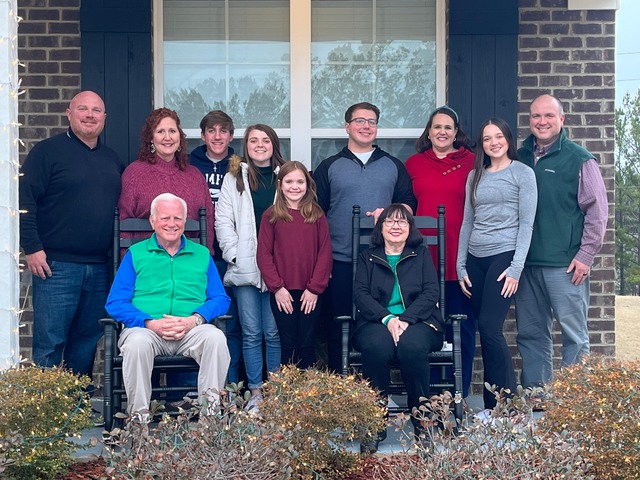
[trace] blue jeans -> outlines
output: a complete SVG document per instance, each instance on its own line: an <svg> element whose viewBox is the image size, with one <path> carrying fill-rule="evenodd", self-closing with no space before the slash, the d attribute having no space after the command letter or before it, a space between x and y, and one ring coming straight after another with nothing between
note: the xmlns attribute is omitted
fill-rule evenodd
<svg viewBox="0 0 640 480"><path fill-rule="evenodd" d="M242 330L239 319L237 302L232 288L225 287L225 292L230 298L231 302L227 314L232 317L226 322L226 334L227 344L231 358L227 378L228 382L237 384L240 380L240 370L242 359ZM214 261L222 282L228 266L225 261Z"/></svg>
<svg viewBox="0 0 640 480"><path fill-rule="evenodd" d="M253 286L234 286L233 289L237 302L240 321L242 328L242 334L243 354L249 389L261 388L263 380L263 355L262 351L263 337L266 345L266 366L268 372L275 372L280 366L281 353L280 342L277 326L271 308L269 291L263 292Z"/></svg>
<svg viewBox="0 0 640 480"><path fill-rule="evenodd" d="M103 329L98 320L106 316L105 305L108 293L108 263L76 263L49 261L52 276L45 280L33 275L33 305L34 315L33 338L33 361L40 366L49 367L63 363L65 367L72 370L77 374L92 375L97 343L103 334Z"/></svg>

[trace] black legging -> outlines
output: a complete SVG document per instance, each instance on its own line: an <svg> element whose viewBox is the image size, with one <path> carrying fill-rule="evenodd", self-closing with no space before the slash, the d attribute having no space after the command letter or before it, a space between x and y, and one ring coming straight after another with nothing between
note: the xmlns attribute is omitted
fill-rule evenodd
<svg viewBox="0 0 640 480"><path fill-rule="evenodd" d="M362 353L363 374L371 383L373 387L381 391L382 396L387 396L390 379L390 365L395 355L399 360L402 377L407 389L408 405L411 410L420 406L419 397L429 397L429 379L430 371L428 353L441 349L443 342L443 334L435 330L430 326L421 322L409 326L401 336L397 346L394 344L391 334L385 325L380 322L366 322L358 327L353 337L353 347Z"/></svg>
<svg viewBox="0 0 640 480"><path fill-rule="evenodd" d="M467 260L467 273L472 284L471 293L471 301L478 324L478 328L480 335L484 372L484 382L497 386L498 391L504 388L510 389L512 394L516 391L517 386L512 356L503 334L503 326L512 301L513 297L504 298L500 293L505 281L498 282L497 278L508 268L513 258L514 250L504 253L482 258L469 254ZM484 388L483 395L485 408L492 408L497 404L493 393Z"/></svg>
<svg viewBox="0 0 640 480"><path fill-rule="evenodd" d="M292 363L303 369L309 368L315 364L315 345L317 334L317 327L319 322L322 305L322 299L320 295L315 309L308 315L301 312L301 302L302 290L289 290L293 300L293 313L289 314L279 311L273 293L271 297L271 306L278 329L281 346L281 361L283 365Z"/></svg>

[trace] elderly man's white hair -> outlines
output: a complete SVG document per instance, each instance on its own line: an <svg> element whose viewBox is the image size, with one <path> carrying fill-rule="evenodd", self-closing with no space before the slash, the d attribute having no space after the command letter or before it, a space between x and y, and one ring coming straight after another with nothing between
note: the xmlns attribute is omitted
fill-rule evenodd
<svg viewBox="0 0 640 480"><path fill-rule="evenodd" d="M187 215L187 205L185 201L181 198L177 196L170 193L163 193L154 198L151 204L150 209L150 216L154 218L156 213L158 203L164 201L178 201L182 205L183 211L183 215L186 221Z"/></svg>

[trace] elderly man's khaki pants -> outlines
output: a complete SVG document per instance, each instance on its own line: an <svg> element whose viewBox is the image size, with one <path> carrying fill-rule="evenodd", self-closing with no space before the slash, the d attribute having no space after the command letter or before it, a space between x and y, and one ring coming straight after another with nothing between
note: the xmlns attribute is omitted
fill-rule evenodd
<svg viewBox="0 0 640 480"><path fill-rule="evenodd" d="M223 389L230 361L225 335L216 327L209 324L193 327L180 341L166 341L149 329L137 327L124 329L119 340L119 346L123 359L123 376L128 406L127 410L130 415L141 410L148 410L151 398L151 376L155 355L182 355L192 357L200 366L198 377L198 389L199 397L206 395L210 403L219 401L218 392Z"/></svg>

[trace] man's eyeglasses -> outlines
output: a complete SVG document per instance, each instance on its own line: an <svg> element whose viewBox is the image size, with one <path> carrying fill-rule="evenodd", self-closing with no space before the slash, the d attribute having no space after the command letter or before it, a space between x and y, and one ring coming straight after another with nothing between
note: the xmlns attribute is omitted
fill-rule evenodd
<svg viewBox="0 0 640 480"><path fill-rule="evenodd" d="M367 124L368 122L369 126L373 127L377 126L378 121L375 119L366 119L362 117L358 117L350 120L348 123L354 123L358 126L364 126L366 122Z"/></svg>
<svg viewBox="0 0 640 480"><path fill-rule="evenodd" d="M396 219L386 218L383 222L385 226L390 228L394 226L397 222L398 227L403 228L407 227L409 222L405 219Z"/></svg>

